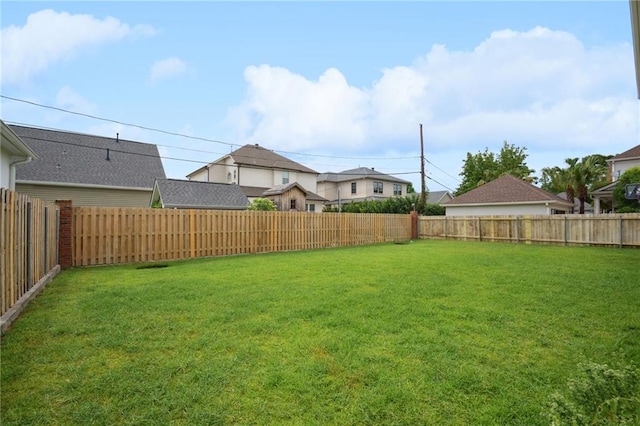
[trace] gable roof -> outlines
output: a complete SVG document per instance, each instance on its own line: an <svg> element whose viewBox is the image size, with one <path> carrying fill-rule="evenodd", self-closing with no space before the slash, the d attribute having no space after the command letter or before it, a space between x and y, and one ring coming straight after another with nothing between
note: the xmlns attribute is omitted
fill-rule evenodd
<svg viewBox="0 0 640 426"><path fill-rule="evenodd" d="M429 191L427 195L427 200L425 201L429 204L438 204L444 201L442 200L444 199L452 199L453 197L449 191Z"/></svg>
<svg viewBox="0 0 640 426"><path fill-rule="evenodd" d="M640 145L636 145L638 146L633 147L628 150L616 155L616 156L612 157L611 159L607 160L608 162L621 160L640 159Z"/></svg>
<svg viewBox="0 0 640 426"><path fill-rule="evenodd" d="M536 203L551 202L568 206L572 206L572 204L554 194L533 185L512 175L506 174L477 188L443 203L444 206L479 204Z"/></svg>
<svg viewBox="0 0 640 426"><path fill-rule="evenodd" d="M376 179L407 184L411 182L380 172L372 168L362 167L351 169L340 172L327 172L319 175L317 181L322 182L326 181L331 182L341 182L359 179Z"/></svg>
<svg viewBox="0 0 640 426"><path fill-rule="evenodd" d="M295 187L299 188L305 195L309 192L296 182L292 182L292 183L277 185L264 191L262 195L264 196L275 195L280 195L286 192Z"/></svg>
<svg viewBox="0 0 640 426"><path fill-rule="evenodd" d="M159 199L164 208L220 209L226 209L243 210L247 208L248 200L241 188L237 185L233 184L206 182L159 178L155 180L152 198L152 202Z"/></svg>
<svg viewBox="0 0 640 426"><path fill-rule="evenodd" d="M156 145L78 133L14 125L10 125L11 129L31 147L40 159L17 168L16 182L50 184L55 183L109 187L144 189L152 190L155 178L165 178L165 173Z"/></svg>
<svg viewBox="0 0 640 426"><path fill-rule="evenodd" d="M231 157L235 164L259 168L263 168L302 172L307 173L317 174L316 171L265 148L257 144L247 144L209 164L198 169L188 174L187 177L189 177L200 171L209 167L214 164L219 163L227 158Z"/></svg>
<svg viewBox="0 0 640 426"><path fill-rule="evenodd" d="M0 120L0 134L2 143L1 143L3 150L7 151L13 155L26 157L30 157L34 160L38 158L37 154L7 125L4 121Z"/></svg>

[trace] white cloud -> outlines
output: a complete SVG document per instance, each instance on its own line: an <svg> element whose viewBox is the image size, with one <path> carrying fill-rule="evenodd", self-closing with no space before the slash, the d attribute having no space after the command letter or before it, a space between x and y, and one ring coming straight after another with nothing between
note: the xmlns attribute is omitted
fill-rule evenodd
<svg viewBox="0 0 640 426"><path fill-rule="evenodd" d="M55 102L56 106L72 111L87 114L96 114L98 109L96 105L88 101L68 86L63 86L57 93Z"/></svg>
<svg viewBox="0 0 640 426"><path fill-rule="evenodd" d="M610 141L631 146L637 144L638 127L633 68L633 53L629 44L588 48L570 33L537 27L525 32L508 30L496 31L470 51L452 51L441 45L434 45L428 53L409 65L397 66L383 70L380 79L365 88L352 87L337 69L327 69L315 82L286 69L265 65L248 67L245 71L247 93L244 101L229 111L228 122L237 129L239 141L258 142L273 149L321 152L339 146L343 153L356 152L382 156L389 152L408 153L417 151L418 123L423 123L430 151L456 151L461 162L466 151L477 152L486 146L499 148L504 140L527 148L530 155L538 151L565 147L607 153Z"/></svg>
<svg viewBox="0 0 640 426"><path fill-rule="evenodd" d="M26 82L35 75L45 70L54 63L72 58L85 48L120 40L127 37L148 36L155 34L155 30L149 25L137 25L132 27L112 17L100 19L91 15L81 14L72 15L66 12L59 12L49 9L36 12L28 16L26 24L22 26L10 26L2 29L0 35L2 42L2 84L17 84Z"/></svg>
<svg viewBox="0 0 640 426"><path fill-rule="evenodd" d="M187 65L183 61L176 57L171 57L166 59L157 61L152 65L150 72L150 79L152 83L156 83L162 80L182 75L187 72Z"/></svg>

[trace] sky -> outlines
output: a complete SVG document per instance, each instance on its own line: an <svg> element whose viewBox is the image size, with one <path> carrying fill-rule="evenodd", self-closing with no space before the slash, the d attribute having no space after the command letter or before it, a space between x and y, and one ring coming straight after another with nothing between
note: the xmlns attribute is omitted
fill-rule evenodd
<svg viewBox="0 0 640 426"><path fill-rule="evenodd" d="M629 4L627 0L596 1L514 1L312 2L215 2L59 2L1 1L0 117L7 122L107 136L158 144L167 177L182 179L189 173L247 143L259 144L322 173L367 166L409 181L420 190L420 127L422 123L427 188L431 191L457 189L466 153L499 152L504 141L527 150L527 164L539 177L542 167L563 166L565 158L620 153L640 143L640 106L635 85Z"/></svg>

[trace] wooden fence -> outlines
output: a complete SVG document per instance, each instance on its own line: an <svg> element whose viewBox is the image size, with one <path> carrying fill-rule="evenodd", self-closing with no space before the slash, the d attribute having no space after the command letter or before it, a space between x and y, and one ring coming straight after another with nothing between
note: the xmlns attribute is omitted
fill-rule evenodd
<svg viewBox="0 0 640 426"><path fill-rule="evenodd" d="M592 215L575 215L527 216L503 216L457 217L435 216L419 217L419 239L444 239L490 241L502 241L532 243L543 243L569 245L613 246L618 247L640 247L640 214Z"/></svg>
<svg viewBox="0 0 640 426"><path fill-rule="evenodd" d="M38 282L57 266L58 260L58 229L59 211L57 206L4 188L0 189L0 315L3 315Z"/></svg>
<svg viewBox="0 0 640 426"><path fill-rule="evenodd" d="M73 230L72 234L73 266L117 264L265 252L272 252L369 244L390 241L410 240L411 236L411 215L377 214L318 213L194 210L127 208L75 207L73 211Z"/></svg>

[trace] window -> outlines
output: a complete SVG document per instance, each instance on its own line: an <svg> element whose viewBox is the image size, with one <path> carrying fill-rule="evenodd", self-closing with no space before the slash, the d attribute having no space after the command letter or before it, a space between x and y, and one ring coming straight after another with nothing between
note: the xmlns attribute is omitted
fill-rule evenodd
<svg viewBox="0 0 640 426"><path fill-rule="evenodd" d="M308 212L315 212L315 204L306 204L305 209Z"/></svg>
<svg viewBox="0 0 640 426"><path fill-rule="evenodd" d="M383 182L375 181L373 183L373 190L374 194L383 194Z"/></svg>
<svg viewBox="0 0 640 426"><path fill-rule="evenodd" d="M231 182L231 172L228 172L227 177L227 182Z"/></svg>
<svg viewBox="0 0 640 426"><path fill-rule="evenodd" d="M400 184L394 184L393 187L393 194L394 196L398 196L402 195L402 185Z"/></svg>
<svg viewBox="0 0 640 426"><path fill-rule="evenodd" d="M352 182L351 185L351 194L356 194L357 192L357 182Z"/></svg>
<svg viewBox="0 0 640 426"><path fill-rule="evenodd" d="M295 210L296 208L296 199L291 199L290 202L290 208L291 210Z"/></svg>
<svg viewBox="0 0 640 426"><path fill-rule="evenodd" d="M282 174L282 184L288 184L289 182L289 172L287 171L283 171Z"/></svg>

